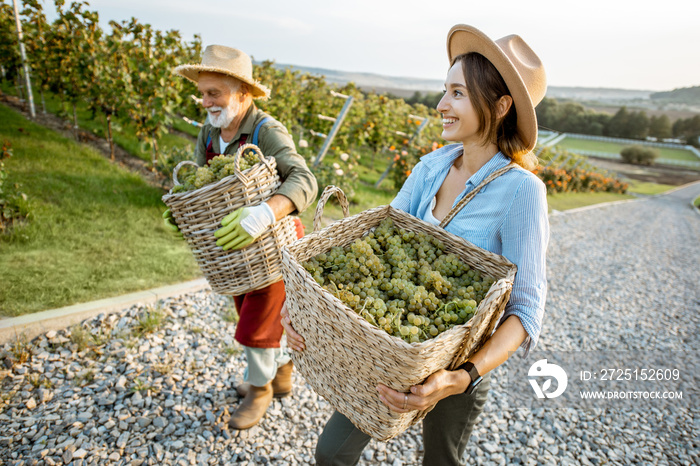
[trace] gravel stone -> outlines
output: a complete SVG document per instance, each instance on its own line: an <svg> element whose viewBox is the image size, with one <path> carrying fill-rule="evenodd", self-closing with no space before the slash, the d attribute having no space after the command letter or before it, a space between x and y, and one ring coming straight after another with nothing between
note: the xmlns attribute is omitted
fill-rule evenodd
<svg viewBox="0 0 700 466"><path fill-rule="evenodd" d="M231 355L235 325L222 319L223 310L232 308L231 299L206 290L160 301L155 307L138 304L82 322L86 330L109 337L97 351L78 351L67 330L50 331L34 340L31 360L22 365L0 369L0 464L23 465L35 464L116 465L313 464L316 441L332 411L296 371L293 398L275 399L259 426L245 431L229 431L226 422L240 401L234 389L243 378L245 358L241 351ZM700 216L689 207L690 200L700 194L700 183L666 194L623 203L550 215L551 234L548 256L548 300L539 349L575 352L600 350L641 351L698 351L700 316ZM694 464L697 460L697 408L658 409L649 403L625 409L509 409L503 388L508 373L501 367L492 372L492 391L464 454L468 464L503 465ZM424 457L420 422L387 443L371 440L360 459L360 465L419 465ZM163 323L151 332L135 338L140 317L155 310L163 314ZM53 382L50 388L31 385L40 376ZM507 363L522 363L517 355Z"/></svg>

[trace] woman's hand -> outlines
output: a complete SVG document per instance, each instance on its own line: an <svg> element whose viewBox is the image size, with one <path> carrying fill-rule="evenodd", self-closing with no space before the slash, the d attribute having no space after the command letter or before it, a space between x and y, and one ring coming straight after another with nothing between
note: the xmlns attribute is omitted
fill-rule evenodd
<svg viewBox="0 0 700 466"><path fill-rule="evenodd" d="M393 411L401 413L405 413L414 410L423 410L435 404L446 397L456 394L464 392L469 383L469 375L464 371L448 371L442 369L430 375L422 385L415 385L410 388L410 393L399 392L379 383L377 389L383 403Z"/></svg>
<svg viewBox="0 0 700 466"><path fill-rule="evenodd" d="M293 329L289 315L286 306L286 301L283 305L280 313L282 318L281 323L286 332L287 338L287 346L291 349L295 351L302 351L305 349L304 338L300 335Z"/></svg>

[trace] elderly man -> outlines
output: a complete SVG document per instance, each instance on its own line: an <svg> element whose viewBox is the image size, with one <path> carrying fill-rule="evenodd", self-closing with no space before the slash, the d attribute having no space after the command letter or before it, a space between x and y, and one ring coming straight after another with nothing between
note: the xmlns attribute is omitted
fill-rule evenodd
<svg viewBox="0 0 700 466"><path fill-rule="evenodd" d="M283 182L275 195L260 205L239 209L222 220L223 227L215 233L223 249L235 249L247 246L265 231L271 224L287 215L302 212L314 201L317 193L317 183L302 157L297 153L292 139L284 126L254 106L254 99L268 99L270 90L252 78L252 63L250 57L239 50L219 45L207 46L203 54L201 64L180 65L173 71L197 84L210 120L200 131L195 151L196 161L201 166L220 153L233 155L242 144L251 143L257 144L265 155L275 157L279 175ZM229 427L236 429L247 429L257 424L265 413L273 398L292 394L292 363L287 353L279 347L283 331L280 321L280 311L285 299L284 283L280 281L269 286L234 298L239 315L235 338L244 348L248 365L245 372L245 383L237 387L237 391L244 398L230 418Z"/></svg>

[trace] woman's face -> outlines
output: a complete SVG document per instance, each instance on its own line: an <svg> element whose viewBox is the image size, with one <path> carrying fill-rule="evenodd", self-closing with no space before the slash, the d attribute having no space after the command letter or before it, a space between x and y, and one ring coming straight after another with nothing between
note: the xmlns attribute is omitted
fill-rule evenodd
<svg viewBox="0 0 700 466"><path fill-rule="evenodd" d="M483 141L479 129L479 120L467 92L466 81L462 69L462 64L458 61L449 69L445 84L445 92L437 107L443 118L443 128L442 137L448 141L461 142L465 144L475 144L480 145Z"/></svg>

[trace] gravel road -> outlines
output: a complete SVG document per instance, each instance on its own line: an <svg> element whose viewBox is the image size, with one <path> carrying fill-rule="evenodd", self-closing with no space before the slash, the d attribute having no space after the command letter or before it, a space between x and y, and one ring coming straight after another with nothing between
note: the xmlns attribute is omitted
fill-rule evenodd
<svg viewBox="0 0 700 466"><path fill-rule="evenodd" d="M275 401L260 425L247 431L230 432L220 427L238 401L234 388L243 371L243 357L232 337L231 302L226 298L205 291L163 301L157 308L137 306L84 322L82 327L46 334L23 346L6 345L0 367L0 465L117 465L312 464L316 438L332 410L297 374L294 397ZM689 202L700 194L700 182L665 195L550 216L551 234L548 261L549 293L544 325L538 350L570 352L633 350L679 352L696 356L699 347L700 293L700 217ZM489 403L467 448L468 464L552 464L698 464L698 404L695 398L660 410L651 401L631 407L544 409L507 409L504 367L495 370ZM359 464L419 465L423 454L420 428L416 426L390 442L371 442ZM23 364L15 359L25 350L32 354ZM507 364L532 364L515 355Z"/></svg>

